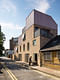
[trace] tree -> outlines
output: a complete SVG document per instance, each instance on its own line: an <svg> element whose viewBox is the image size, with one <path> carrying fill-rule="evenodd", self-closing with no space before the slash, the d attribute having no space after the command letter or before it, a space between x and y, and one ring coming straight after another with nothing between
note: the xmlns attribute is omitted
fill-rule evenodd
<svg viewBox="0 0 60 80"><path fill-rule="evenodd" d="M1 25L0 27L0 56L2 56L2 52L4 49L3 44L5 40L5 35L4 35L2 31L1 33Z"/></svg>

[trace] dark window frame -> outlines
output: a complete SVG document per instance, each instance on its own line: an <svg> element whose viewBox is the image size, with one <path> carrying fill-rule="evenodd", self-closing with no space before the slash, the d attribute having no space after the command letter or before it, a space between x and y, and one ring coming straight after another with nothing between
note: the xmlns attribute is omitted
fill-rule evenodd
<svg viewBox="0 0 60 80"><path fill-rule="evenodd" d="M25 44L23 44L23 51L25 51Z"/></svg>
<svg viewBox="0 0 60 80"><path fill-rule="evenodd" d="M22 54L19 54L19 60L22 61Z"/></svg>
<svg viewBox="0 0 60 80"><path fill-rule="evenodd" d="M20 47L20 53L21 51L21 45Z"/></svg>
<svg viewBox="0 0 60 80"><path fill-rule="evenodd" d="M36 42L35 41L37 40L33 40L33 46L36 46Z"/></svg>
<svg viewBox="0 0 60 80"><path fill-rule="evenodd" d="M27 40L26 39L26 33L24 33L24 36L23 41Z"/></svg>
<svg viewBox="0 0 60 80"><path fill-rule="evenodd" d="M44 60L48 60L51 61L52 59L52 53L50 52L44 52Z"/></svg>
<svg viewBox="0 0 60 80"><path fill-rule="evenodd" d="M39 35L40 37L40 28L38 27L34 27L34 38L38 37Z"/></svg>
<svg viewBox="0 0 60 80"><path fill-rule="evenodd" d="M53 34L49 32L51 31L44 29L40 29L40 35L45 36L43 37L49 38L53 37Z"/></svg>
<svg viewBox="0 0 60 80"><path fill-rule="evenodd" d="M30 45L28 41L27 45L27 49L29 52L30 48Z"/></svg>
<svg viewBox="0 0 60 80"><path fill-rule="evenodd" d="M57 51L57 56L60 61L60 51Z"/></svg>
<svg viewBox="0 0 60 80"><path fill-rule="evenodd" d="M29 53L26 53L25 56L25 61L28 62L29 62Z"/></svg>
<svg viewBox="0 0 60 80"><path fill-rule="evenodd" d="M17 49L17 54L18 52L18 47Z"/></svg>

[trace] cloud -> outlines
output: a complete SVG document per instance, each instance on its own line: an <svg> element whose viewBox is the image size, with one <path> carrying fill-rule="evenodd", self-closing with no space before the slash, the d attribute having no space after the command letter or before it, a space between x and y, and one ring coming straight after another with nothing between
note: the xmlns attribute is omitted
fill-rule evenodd
<svg viewBox="0 0 60 80"><path fill-rule="evenodd" d="M38 7L36 9L40 10L40 11L45 13L50 7L50 5L48 1L49 0L41 0L39 4L37 1L37 5L39 5L35 7Z"/></svg>
<svg viewBox="0 0 60 80"><path fill-rule="evenodd" d="M12 0L1 0L0 3L0 10L10 12L14 12L12 13L16 14L16 6L13 4Z"/></svg>
<svg viewBox="0 0 60 80"><path fill-rule="evenodd" d="M16 25L12 23L0 22L0 24L2 27L2 29L6 29L9 30L7 29L18 30L18 29L22 30L23 27L19 27L21 26L17 24Z"/></svg>
<svg viewBox="0 0 60 80"><path fill-rule="evenodd" d="M48 1L50 0L26 0L29 4L31 8L34 8L44 13L48 12L47 11L51 6L50 2ZM53 0L50 1L52 2Z"/></svg>
<svg viewBox="0 0 60 80"><path fill-rule="evenodd" d="M9 49L9 41L12 37L16 37L20 35L22 31L23 27L22 28L19 24L15 24L10 22L9 23L5 22L0 22L0 24L2 28L2 32L5 34L6 40L4 43L4 47L7 49Z"/></svg>

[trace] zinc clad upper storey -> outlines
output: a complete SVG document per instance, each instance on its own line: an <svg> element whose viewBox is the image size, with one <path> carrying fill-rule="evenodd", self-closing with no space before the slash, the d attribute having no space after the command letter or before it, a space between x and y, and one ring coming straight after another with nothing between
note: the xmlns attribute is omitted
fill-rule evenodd
<svg viewBox="0 0 60 80"><path fill-rule="evenodd" d="M34 24L36 24L42 26L44 28L48 28L57 29L57 25L54 20L53 20L51 16L48 15L35 10L34 13Z"/></svg>
<svg viewBox="0 0 60 80"><path fill-rule="evenodd" d="M28 28L32 25L34 24L38 25L42 28L48 29L49 28L58 30L57 29L57 24L56 23L51 16L48 15L40 12L36 10L33 10L30 14L26 19L26 28Z"/></svg>
<svg viewBox="0 0 60 80"><path fill-rule="evenodd" d="M28 28L34 24L34 9L26 19L26 30Z"/></svg>

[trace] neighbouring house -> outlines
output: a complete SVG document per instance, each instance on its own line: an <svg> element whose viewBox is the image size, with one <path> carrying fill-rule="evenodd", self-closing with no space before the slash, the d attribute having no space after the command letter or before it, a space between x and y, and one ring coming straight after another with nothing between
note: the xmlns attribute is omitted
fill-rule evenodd
<svg viewBox="0 0 60 80"><path fill-rule="evenodd" d="M10 50L12 53L12 51L14 52L10 55L13 57L11 57L14 61L14 58L15 48L18 44L18 37L14 38L12 37L10 40Z"/></svg>
<svg viewBox="0 0 60 80"><path fill-rule="evenodd" d="M42 54L44 53L40 50L42 49L43 50L42 48L47 44L48 44L48 42L52 40L52 39L56 37L57 33L57 27L58 27L55 21L51 16L44 13L40 12L36 10L33 10L28 16L26 19L26 24L24 28L22 29L22 33L18 38L18 48L17 46L18 50L18 51L15 55L17 54L20 61L23 61L28 63L29 61L29 57L32 56L32 61L34 65L40 65L41 66L42 61L45 62L44 61L44 60L43 61L41 56L41 52Z"/></svg>
<svg viewBox="0 0 60 80"><path fill-rule="evenodd" d="M41 48L40 52L42 59L42 66L50 67L51 68L60 70L60 35L57 35L52 39L42 48Z"/></svg>
<svg viewBox="0 0 60 80"><path fill-rule="evenodd" d="M5 56L9 58L12 58L12 54L14 53L14 50L6 49L5 52Z"/></svg>
<svg viewBox="0 0 60 80"><path fill-rule="evenodd" d="M14 50L14 48L18 43L18 38L17 37L15 38L12 37L10 40L10 50Z"/></svg>

